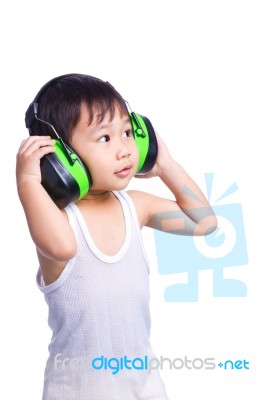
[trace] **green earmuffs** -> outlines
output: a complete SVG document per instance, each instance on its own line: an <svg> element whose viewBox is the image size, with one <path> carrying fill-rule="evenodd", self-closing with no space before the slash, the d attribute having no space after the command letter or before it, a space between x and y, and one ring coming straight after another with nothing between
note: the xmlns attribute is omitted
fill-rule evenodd
<svg viewBox="0 0 266 400"><path fill-rule="evenodd" d="M45 155L41 160L42 185L59 208L64 208L70 203L78 201L88 193L92 184L91 176L87 168L77 154L59 136L52 125L38 118L38 99L47 87L62 77L73 76L73 74L68 74L53 79L43 86L31 104L26 112L25 119L26 126L31 134L31 127L35 119L36 119L50 126L56 134L55 152ZM139 153L139 161L137 169L137 174L146 174L151 170L155 163L158 150L156 135L151 123L147 117L130 111L129 115L132 126L133 133Z"/></svg>

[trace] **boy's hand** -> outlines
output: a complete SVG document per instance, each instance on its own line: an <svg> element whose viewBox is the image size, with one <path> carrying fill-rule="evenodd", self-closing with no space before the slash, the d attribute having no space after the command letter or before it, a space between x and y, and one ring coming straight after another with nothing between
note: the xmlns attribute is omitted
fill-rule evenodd
<svg viewBox="0 0 266 400"><path fill-rule="evenodd" d="M33 240L36 246L42 267L45 267L48 278L54 280L54 276L65 267L66 263L69 259L73 258L76 253L76 239L65 212L59 209L41 184L41 179L40 160L46 154L55 152L55 140L52 140L50 136L31 136L22 142L17 154L17 166L16 170L17 176L17 184L18 194L25 213L30 233Z"/></svg>
<svg viewBox="0 0 266 400"><path fill-rule="evenodd" d="M158 152L155 164L151 170L147 174L143 175L135 175L135 177L140 178L150 178L158 176L160 176L163 169L172 158L170 154L166 145L156 131L156 137L158 145Z"/></svg>
<svg viewBox="0 0 266 400"><path fill-rule="evenodd" d="M22 142L17 155L17 163L16 168L17 184L18 186L22 183L29 180L34 180L41 183L40 159L46 154L51 153L55 151L54 147L55 141L49 136L31 136Z"/></svg>

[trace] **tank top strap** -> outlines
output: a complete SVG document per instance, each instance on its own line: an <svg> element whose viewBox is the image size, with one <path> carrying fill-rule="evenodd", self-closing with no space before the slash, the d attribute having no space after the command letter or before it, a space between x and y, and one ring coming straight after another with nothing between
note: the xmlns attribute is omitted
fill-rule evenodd
<svg viewBox="0 0 266 400"><path fill-rule="evenodd" d="M147 265L148 273L149 271L149 263L148 259L144 245L140 227L139 224L138 218L135 207L133 201L126 191L119 191L117 192L113 192L119 197L117 198L122 198L126 203L131 216L134 227L137 233L143 255L144 258Z"/></svg>

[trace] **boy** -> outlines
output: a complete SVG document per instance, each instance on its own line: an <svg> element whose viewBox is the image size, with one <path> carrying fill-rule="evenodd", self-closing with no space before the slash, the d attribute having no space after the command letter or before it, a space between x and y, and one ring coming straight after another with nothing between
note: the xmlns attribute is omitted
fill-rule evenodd
<svg viewBox="0 0 266 400"><path fill-rule="evenodd" d="M192 235L204 235L216 228L216 219L207 200L195 183L172 158L161 138L157 134L158 154L154 167L144 177L158 176L172 192L176 200L169 200L138 191L124 191L130 181L136 174L139 155L133 134L126 103L118 92L108 83L86 75L70 74L51 81L38 100L38 116L29 127L31 136L22 142L17 157L17 181L18 193L25 212L29 229L37 250L40 266L37 276L37 284L44 295L49 308L49 324L53 332L45 373L43 400L105 400L168 399L158 371L149 372L144 368L146 360L154 356L149 341L150 326L149 303L148 266L139 230L144 226L158 227L160 213L170 212L173 218L159 228ZM91 175L92 185L87 194L75 203L61 209L57 207L42 185L40 163L44 156L55 151L55 140L49 136L54 133L47 130L50 123L68 145L78 154ZM184 214L184 226L180 226L180 218L174 219L174 212ZM195 196L187 197L183 188L188 188Z"/></svg>

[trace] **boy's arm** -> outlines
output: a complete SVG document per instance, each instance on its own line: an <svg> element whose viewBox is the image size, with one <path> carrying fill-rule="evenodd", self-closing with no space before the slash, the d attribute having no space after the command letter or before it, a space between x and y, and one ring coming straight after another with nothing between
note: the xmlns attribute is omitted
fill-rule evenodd
<svg viewBox="0 0 266 400"><path fill-rule="evenodd" d="M61 211L54 203L41 184L40 160L44 155L54 151L54 140L47 136L32 136L22 142L17 155L17 166L16 171L18 192L26 217L30 233L39 253L50 260L61 261L67 261L75 255L76 251L76 243L74 235L64 211Z"/></svg>
<svg viewBox="0 0 266 400"><path fill-rule="evenodd" d="M129 193L135 203L140 222L140 224L146 226L176 234L191 235L204 235L213 232L217 226L217 221L212 209L207 199L194 181L176 161L171 156L166 146L160 137L157 134L158 148L158 154L155 166L153 168L144 178L159 176L161 179L171 191L175 197L175 201L166 199L141 192L133 191L129 191Z"/></svg>

